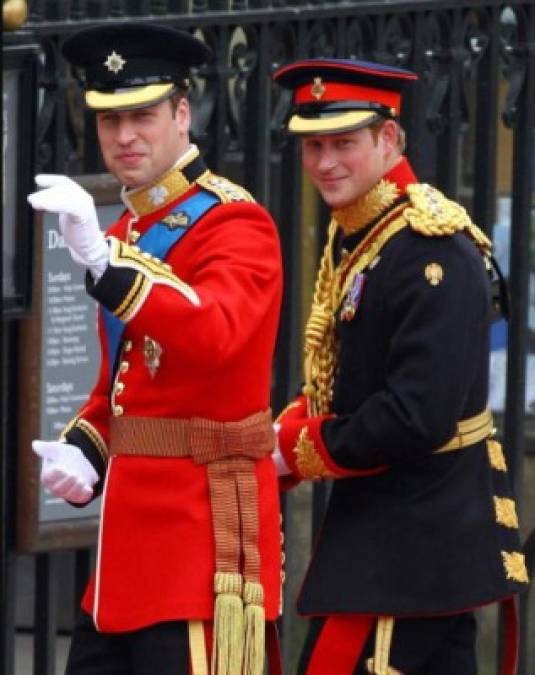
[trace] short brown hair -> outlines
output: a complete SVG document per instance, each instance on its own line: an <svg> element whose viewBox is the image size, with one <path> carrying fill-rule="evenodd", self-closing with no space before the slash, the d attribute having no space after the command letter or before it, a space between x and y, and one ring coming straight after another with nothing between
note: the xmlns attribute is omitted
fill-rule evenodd
<svg viewBox="0 0 535 675"><path fill-rule="evenodd" d="M386 120L382 117L378 117L380 118L373 122L368 126L370 130L374 139L375 143L377 143L378 136L381 129ZM406 132L396 120L396 122L398 129L398 140L397 144L398 150L402 153L406 150Z"/></svg>
<svg viewBox="0 0 535 675"><path fill-rule="evenodd" d="M168 99L171 105L173 118L175 116L179 102L183 99L188 100L188 90L185 88L178 88L172 96Z"/></svg>

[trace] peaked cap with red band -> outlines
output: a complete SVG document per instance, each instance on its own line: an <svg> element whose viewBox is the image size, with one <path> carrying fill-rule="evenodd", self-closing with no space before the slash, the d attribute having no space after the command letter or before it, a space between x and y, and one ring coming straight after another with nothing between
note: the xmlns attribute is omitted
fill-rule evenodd
<svg viewBox="0 0 535 675"><path fill-rule="evenodd" d="M288 132L296 134L317 134L336 133L353 130L369 125L380 117L389 118L399 118L402 94L409 84L417 79L417 74L407 70L365 61L318 58L302 60L279 68L272 77L282 86L293 91L294 99L294 109L288 124Z"/></svg>

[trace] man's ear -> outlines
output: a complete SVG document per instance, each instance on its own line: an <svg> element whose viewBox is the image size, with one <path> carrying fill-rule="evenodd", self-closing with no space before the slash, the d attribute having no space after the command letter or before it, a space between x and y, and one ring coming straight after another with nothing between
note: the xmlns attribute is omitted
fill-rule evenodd
<svg viewBox="0 0 535 675"><path fill-rule="evenodd" d="M179 101L177 105L176 112L176 117L178 129L179 133L183 135L189 133L191 122L191 111L189 103L187 99L183 97Z"/></svg>
<svg viewBox="0 0 535 675"><path fill-rule="evenodd" d="M382 125L380 131L380 136L382 140L385 153L387 157L396 147L397 149L399 134L399 127L396 121L388 118Z"/></svg>

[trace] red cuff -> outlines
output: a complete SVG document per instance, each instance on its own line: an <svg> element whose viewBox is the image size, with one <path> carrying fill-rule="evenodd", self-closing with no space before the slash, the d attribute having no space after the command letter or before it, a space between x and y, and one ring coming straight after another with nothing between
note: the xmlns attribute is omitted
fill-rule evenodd
<svg viewBox="0 0 535 675"><path fill-rule="evenodd" d="M307 404L305 395L300 395L287 405L278 416L275 421L275 423L281 423L293 419L302 419L307 417Z"/></svg>
<svg viewBox="0 0 535 675"><path fill-rule="evenodd" d="M301 479L318 480L325 478L339 478L364 476L383 471L384 467L379 468L355 470L347 469L336 464L324 443L321 434L321 426L324 421L333 417L333 415L325 415L316 417L297 420L291 419L283 421L278 436L280 450L286 463L293 473Z"/></svg>

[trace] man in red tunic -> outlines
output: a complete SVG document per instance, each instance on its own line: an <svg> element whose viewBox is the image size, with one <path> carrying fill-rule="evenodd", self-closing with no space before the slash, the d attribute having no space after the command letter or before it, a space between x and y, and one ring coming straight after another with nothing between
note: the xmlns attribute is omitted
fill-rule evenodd
<svg viewBox="0 0 535 675"><path fill-rule="evenodd" d="M102 494L97 565L82 602L83 613L75 628L67 669L68 675L179 675L205 675L210 665L205 644L212 644L212 671L224 675L262 675L264 659L264 620L271 626L279 614L281 546L277 477L271 458L273 435L269 406L271 366L281 301L281 260L276 228L268 213L242 188L209 171L189 137L188 68L207 61L209 48L187 33L156 25L122 24L83 30L65 41L63 55L85 74L86 105L95 111L99 142L107 169L122 183L123 215L102 233L92 197L67 176L41 175L35 179L41 189L28 197L34 208L59 214L60 227L71 256L86 269L86 290L99 303L98 326L102 357L95 388L58 441L34 441L33 448L43 459L42 482L57 496L80 506Z"/></svg>

